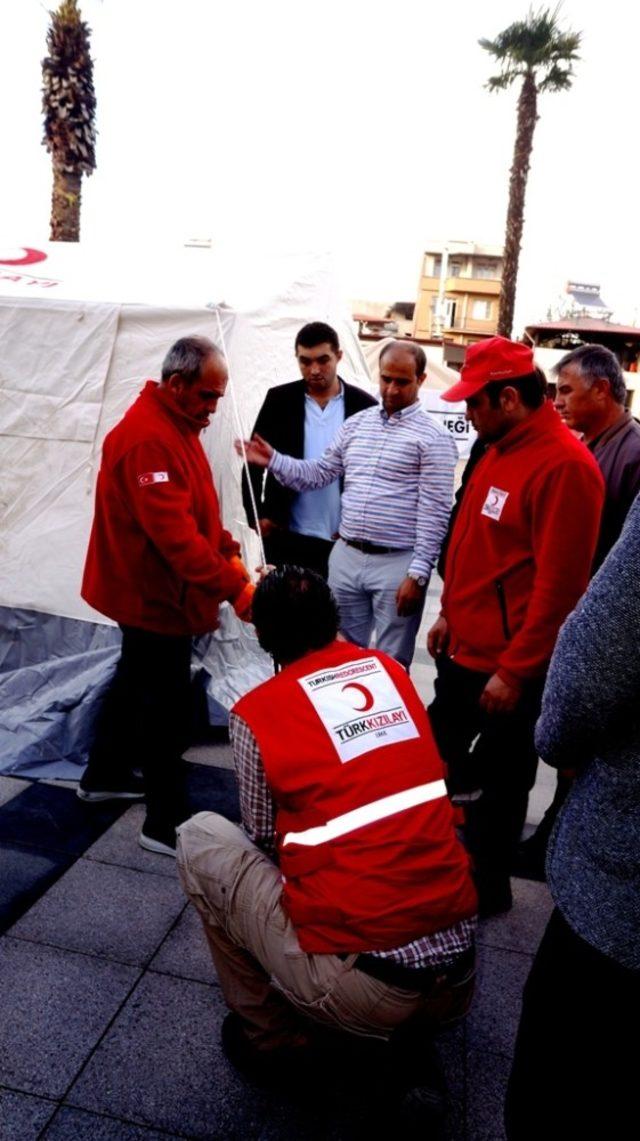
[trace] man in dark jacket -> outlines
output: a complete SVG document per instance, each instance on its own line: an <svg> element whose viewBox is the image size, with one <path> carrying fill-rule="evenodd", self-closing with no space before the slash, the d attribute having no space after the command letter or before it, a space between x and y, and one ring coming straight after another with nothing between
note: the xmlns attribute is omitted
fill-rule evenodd
<svg viewBox="0 0 640 1141"><path fill-rule="evenodd" d="M297 334L294 350L303 379L271 388L267 393L252 432L269 440L277 450L297 458L314 459L321 455L334 438L345 419L377 402L363 390L342 380L337 372L342 353L336 331L324 322L314 322L304 326ZM276 565L289 564L306 566L327 577L329 556L339 528L341 487L338 479L326 488L297 493L285 487L268 472L263 487L263 470L255 465L250 465L250 475L267 562ZM250 526L256 527L246 473L243 474L243 501Z"/></svg>
<svg viewBox="0 0 640 1141"><path fill-rule="evenodd" d="M219 602L230 600L240 618L249 618L253 589L232 536L223 528L211 470L199 438L225 392L228 374L223 356L210 340L197 336L182 338L170 349L163 364L161 382L148 381L135 402L105 438L96 491L95 513L83 578L82 596L90 605L119 624L123 634L121 656L96 726L96 736L77 795L86 802L147 797L147 815L139 839L142 848L164 854L175 854L175 826L188 816L180 755L188 743L191 637L216 628ZM136 767L142 768L143 782L132 774Z"/></svg>

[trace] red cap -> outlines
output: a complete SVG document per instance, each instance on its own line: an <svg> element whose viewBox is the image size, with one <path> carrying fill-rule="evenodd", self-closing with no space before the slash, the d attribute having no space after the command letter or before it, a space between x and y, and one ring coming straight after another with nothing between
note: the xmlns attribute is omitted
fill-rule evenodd
<svg viewBox="0 0 640 1141"><path fill-rule="evenodd" d="M441 394L443 400L458 401L468 399L488 384L497 381L503 381L530 374L534 371L533 350L528 346L500 336L496 336L489 339L471 344L466 351L460 381Z"/></svg>

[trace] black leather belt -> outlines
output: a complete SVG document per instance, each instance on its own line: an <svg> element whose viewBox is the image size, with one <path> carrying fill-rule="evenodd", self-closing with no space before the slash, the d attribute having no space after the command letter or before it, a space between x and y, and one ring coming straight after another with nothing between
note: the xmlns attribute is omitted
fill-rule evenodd
<svg viewBox="0 0 640 1141"><path fill-rule="evenodd" d="M393 960L366 953L359 954L353 964L354 968L390 985L410 990L429 991L437 979L444 978L451 984L461 981L474 970L475 958L475 950L471 948L455 958L452 964L418 968L411 968ZM347 958L345 954L339 958Z"/></svg>
<svg viewBox="0 0 640 1141"><path fill-rule="evenodd" d="M409 550L412 548L398 548L385 546L377 544L364 540L351 539L339 536L345 544L367 554L398 554L405 550Z"/></svg>

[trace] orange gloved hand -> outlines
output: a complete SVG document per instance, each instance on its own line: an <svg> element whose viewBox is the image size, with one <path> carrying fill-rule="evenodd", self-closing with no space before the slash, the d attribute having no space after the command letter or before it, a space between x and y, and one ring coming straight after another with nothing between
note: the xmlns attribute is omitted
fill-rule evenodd
<svg viewBox="0 0 640 1141"><path fill-rule="evenodd" d="M243 561L237 555L228 560L230 566L244 577L245 582L250 582L250 575Z"/></svg>
<svg viewBox="0 0 640 1141"><path fill-rule="evenodd" d="M252 602L256 587L251 582L247 582L245 586L232 602L233 607L236 614L242 621L250 623L252 619Z"/></svg>

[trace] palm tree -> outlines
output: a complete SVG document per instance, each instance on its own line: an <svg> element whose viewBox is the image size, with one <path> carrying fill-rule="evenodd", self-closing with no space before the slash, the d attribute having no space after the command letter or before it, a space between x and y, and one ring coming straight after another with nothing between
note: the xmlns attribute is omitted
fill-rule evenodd
<svg viewBox="0 0 640 1141"><path fill-rule="evenodd" d="M76 0L61 0L58 8L50 13L51 20L47 35L48 56L42 61L43 79L44 144L52 157L53 181L50 227L50 239L56 241L78 241L80 232L81 183L83 174L90 175L95 168L95 118L96 102L93 84L93 65L90 54L89 27L82 21Z"/></svg>
<svg viewBox="0 0 640 1141"><path fill-rule="evenodd" d="M511 24L493 40L480 39L480 46L489 52L500 64L500 74L491 77L485 86L491 91L504 90L517 80L522 79L518 102L516 135L510 177L504 256L504 263L497 333L509 337L512 331L519 258L524 218L525 197L535 126L538 118L537 105L538 92L568 90L573 78L573 62L577 60L582 33L562 32L558 24L559 8L553 10L545 9L535 12L530 9L526 19Z"/></svg>

